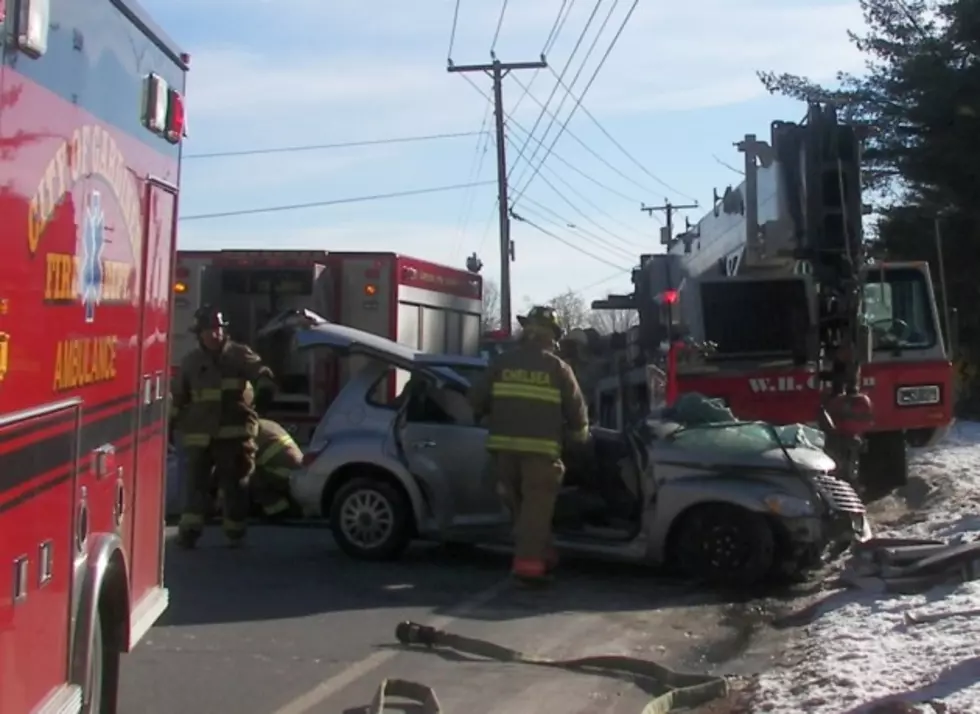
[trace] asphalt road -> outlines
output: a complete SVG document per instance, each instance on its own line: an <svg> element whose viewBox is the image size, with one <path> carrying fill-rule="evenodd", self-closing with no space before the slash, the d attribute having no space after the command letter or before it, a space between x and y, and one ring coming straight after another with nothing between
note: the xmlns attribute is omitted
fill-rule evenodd
<svg viewBox="0 0 980 714"><path fill-rule="evenodd" d="M539 712L638 714L649 697L630 682L525 666L481 662L395 648L394 628L399 621L412 620L551 657L603 653L634 654L677 668L742 674L763 668L780 643L776 635L762 627L754 605L733 605L635 566L565 561L557 584L545 592L518 590L507 581L507 557L481 550L454 554L437 547L415 547L399 563L379 564L354 562L337 552L325 531L264 527L252 530L247 549L225 549L218 532L210 533L197 551L185 552L168 546L166 578L171 592L171 608L123 664L121 714L353 714L363 711L383 677L418 680L436 688L445 714L475 714Z"/></svg>

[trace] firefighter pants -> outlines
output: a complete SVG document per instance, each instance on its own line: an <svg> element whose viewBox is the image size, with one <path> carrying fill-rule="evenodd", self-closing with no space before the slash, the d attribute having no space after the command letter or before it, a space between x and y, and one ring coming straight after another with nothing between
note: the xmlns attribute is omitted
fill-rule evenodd
<svg viewBox="0 0 980 714"><path fill-rule="evenodd" d="M514 516L515 570L523 569L525 564L530 571L538 571L543 569L549 557L552 545L552 520L564 473L562 460L544 456L510 452L496 452L492 456L500 494Z"/></svg>
<svg viewBox="0 0 980 714"><path fill-rule="evenodd" d="M279 516L290 510L291 505L288 472L284 474L273 468L265 468L257 466L249 481L248 489L251 501L257 504L266 516Z"/></svg>
<svg viewBox="0 0 980 714"><path fill-rule="evenodd" d="M244 538L249 507L248 482L254 470L256 448L253 440L230 440L214 440L207 448L187 448L186 453L187 468L182 479L182 513L179 526L180 533L199 534L203 529L205 518L210 509L212 486L214 481L222 493L223 529L227 537L233 540Z"/></svg>

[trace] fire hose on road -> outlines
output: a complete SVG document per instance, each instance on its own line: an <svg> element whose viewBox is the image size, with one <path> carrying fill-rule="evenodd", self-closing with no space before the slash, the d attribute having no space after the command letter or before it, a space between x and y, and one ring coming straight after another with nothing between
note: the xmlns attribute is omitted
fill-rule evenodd
<svg viewBox="0 0 980 714"><path fill-rule="evenodd" d="M640 714L667 714L677 709L692 709L728 696L729 684L727 678L709 675L681 673L651 661L623 655L597 655L571 659L555 659L530 655L483 640L459 635L411 622L401 622L396 629L396 637L403 646L448 651L492 661L552 668L581 673L632 679L641 679L653 685L660 693L647 704ZM390 679L382 681L368 710L367 714L384 714L387 700L397 698L410 701L420 706L423 714L444 714L434 690L426 685L404 680Z"/></svg>

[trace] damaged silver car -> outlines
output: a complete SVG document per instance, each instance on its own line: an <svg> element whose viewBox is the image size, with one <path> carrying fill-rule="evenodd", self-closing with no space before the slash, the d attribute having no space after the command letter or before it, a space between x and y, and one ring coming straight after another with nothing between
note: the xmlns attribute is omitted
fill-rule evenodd
<svg viewBox="0 0 980 714"><path fill-rule="evenodd" d="M835 464L821 449L789 442L767 423L733 423L686 427L662 418L649 418L621 432L594 427L589 445L565 453L567 473L555 514L556 545L562 550L608 558L674 566L689 577L719 585L752 585L776 576L797 576L820 564L824 556L870 536L863 504L851 486L834 476ZM327 517L337 545L351 557L369 560L396 559L413 540L502 545L510 540L510 517L499 498L485 447L486 429L476 422L465 395L470 380L487 367L484 358L422 353L379 336L330 323L310 311L292 311L274 318L265 331L291 330L295 350L326 349L358 362L359 366L321 419L307 447L306 466L292 475L292 494L307 515Z"/></svg>

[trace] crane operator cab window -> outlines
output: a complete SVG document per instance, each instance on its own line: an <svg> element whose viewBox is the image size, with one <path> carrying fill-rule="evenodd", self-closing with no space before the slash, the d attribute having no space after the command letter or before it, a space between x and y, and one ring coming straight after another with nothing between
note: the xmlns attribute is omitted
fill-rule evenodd
<svg viewBox="0 0 980 714"><path fill-rule="evenodd" d="M921 350L933 348L937 342L934 298L929 280L924 270L914 267L901 267L869 270L863 288L863 320L870 329L873 351Z"/></svg>

